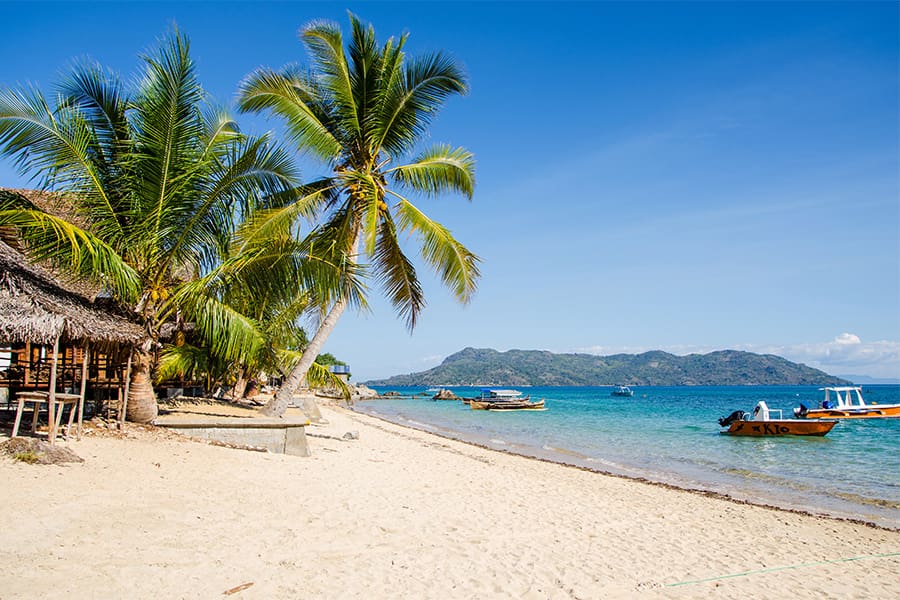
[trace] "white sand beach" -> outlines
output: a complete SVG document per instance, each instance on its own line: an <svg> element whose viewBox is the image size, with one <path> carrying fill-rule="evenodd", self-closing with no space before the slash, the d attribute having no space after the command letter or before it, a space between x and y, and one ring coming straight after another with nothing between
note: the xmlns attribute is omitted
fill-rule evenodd
<svg viewBox="0 0 900 600"><path fill-rule="evenodd" d="M65 444L86 461L79 464L40 466L0 458L0 560L6 570L0 582L0 598L434 598L896 598L900 591L900 532L738 503L487 450L402 427L336 407L322 407L330 425L308 428L313 457L305 458L225 448L181 439L173 434L130 426L127 437L93 435ZM359 431L359 440L338 440L347 431Z"/></svg>

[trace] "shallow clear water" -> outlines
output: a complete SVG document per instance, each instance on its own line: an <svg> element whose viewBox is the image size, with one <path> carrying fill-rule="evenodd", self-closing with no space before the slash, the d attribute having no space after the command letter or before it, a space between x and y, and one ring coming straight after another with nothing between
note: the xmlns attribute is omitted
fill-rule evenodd
<svg viewBox="0 0 900 600"><path fill-rule="evenodd" d="M410 398L357 402L356 409L395 422L508 451L684 487L720 492L739 499L869 521L900 529L900 419L844 420L825 437L750 438L721 435L717 419L739 409L750 412L759 400L765 400L771 409L782 409L785 418L792 418L792 409L802 403L810 406L820 402L823 393L814 386L764 386L754 387L633 387L634 397L611 397L609 387L517 387L534 399L545 398L547 411L478 412L457 401L431 401L422 388L376 387L379 392L396 391ZM900 386L864 386L864 396L868 402L900 403ZM449 387L460 397L477 397L480 388Z"/></svg>

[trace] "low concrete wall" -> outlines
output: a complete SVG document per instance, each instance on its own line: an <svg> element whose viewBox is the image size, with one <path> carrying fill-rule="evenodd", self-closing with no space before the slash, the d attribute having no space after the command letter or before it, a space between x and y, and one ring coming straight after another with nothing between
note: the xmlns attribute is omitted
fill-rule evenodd
<svg viewBox="0 0 900 600"><path fill-rule="evenodd" d="M154 423L159 426L173 429L187 436L233 444L252 446L266 448L269 452L308 457L310 453L305 431L305 427L310 421L293 421L282 419L248 418L215 418L207 417L186 419L183 415L176 418L161 415Z"/></svg>

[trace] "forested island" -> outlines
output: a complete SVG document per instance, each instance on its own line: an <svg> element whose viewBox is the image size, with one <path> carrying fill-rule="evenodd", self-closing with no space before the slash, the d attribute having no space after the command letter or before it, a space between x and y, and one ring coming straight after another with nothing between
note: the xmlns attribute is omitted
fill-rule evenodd
<svg viewBox="0 0 900 600"><path fill-rule="evenodd" d="M648 386L711 385L846 385L848 381L802 364L795 363L778 356L730 350L680 356L661 351L603 356L584 354L562 354L533 350L512 350L501 352L491 349L467 348L449 356L438 366L423 372L394 376L387 379L366 382L373 385L414 386L587 386L614 385Z"/></svg>

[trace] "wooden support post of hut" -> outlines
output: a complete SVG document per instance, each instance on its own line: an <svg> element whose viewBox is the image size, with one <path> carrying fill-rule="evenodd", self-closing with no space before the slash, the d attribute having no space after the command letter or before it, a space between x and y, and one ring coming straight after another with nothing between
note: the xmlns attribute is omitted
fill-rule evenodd
<svg viewBox="0 0 900 600"><path fill-rule="evenodd" d="M132 349L129 353L125 374L124 391L119 405L118 422L118 430L124 430L124 424L127 410L129 391L130 393L131 374L132 360L135 352Z"/></svg>
<svg viewBox="0 0 900 600"><path fill-rule="evenodd" d="M79 396L78 413L77 439L81 440L83 433L83 415L86 392L88 373L90 350L90 343L86 342L84 347L82 369L81 383Z"/></svg>
<svg viewBox="0 0 900 600"><path fill-rule="evenodd" d="M49 384L48 407L48 439L51 444L55 442L56 436L56 394L57 372L59 352L59 346L60 336L58 335L54 338L53 353L50 374Z"/></svg>

